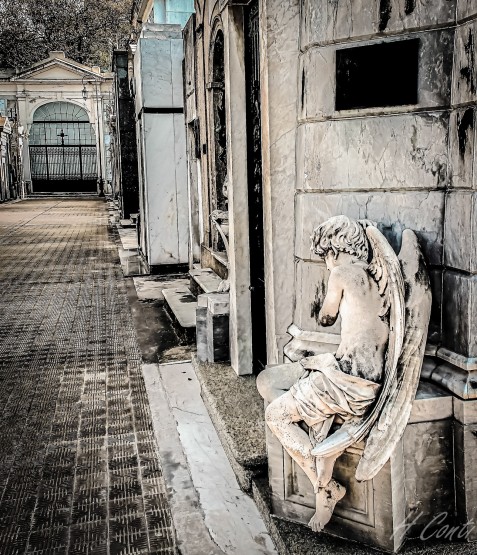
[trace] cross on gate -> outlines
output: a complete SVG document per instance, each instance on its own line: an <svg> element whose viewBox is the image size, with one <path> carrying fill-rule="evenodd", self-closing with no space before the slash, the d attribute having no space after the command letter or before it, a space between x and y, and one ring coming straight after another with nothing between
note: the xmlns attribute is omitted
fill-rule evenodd
<svg viewBox="0 0 477 555"><path fill-rule="evenodd" d="M63 129L62 129L60 134L56 135L59 137L61 137L61 145L64 146L64 137L67 137L68 135L64 133Z"/></svg>

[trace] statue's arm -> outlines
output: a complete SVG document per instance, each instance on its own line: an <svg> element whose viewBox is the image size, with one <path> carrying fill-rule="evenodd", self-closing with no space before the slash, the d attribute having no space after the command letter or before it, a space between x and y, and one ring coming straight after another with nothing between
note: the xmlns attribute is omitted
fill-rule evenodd
<svg viewBox="0 0 477 555"><path fill-rule="evenodd" d="M330 326L334 324L338 316L340 304L343 296L343 281L338 268L334 268L330 274L327 292L322 306L318 316L319 323L324 326Z"/></svg>

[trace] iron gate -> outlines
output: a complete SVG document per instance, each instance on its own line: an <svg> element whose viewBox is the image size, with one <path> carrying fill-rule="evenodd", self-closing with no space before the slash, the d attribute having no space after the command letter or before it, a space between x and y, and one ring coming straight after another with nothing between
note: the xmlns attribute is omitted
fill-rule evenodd
<svg viewBox="0 0 477 555"><path fill-rule="evenodd" d="M54 101L41 106L35 111L29 137L30 162L32 178L33 192L97 192L97 152L95 132L85 109L72 103Z"/></svg>
<svg viewBox="0 0 477 555"><path fill-rule="evenodd" d="M92 145L61 145L57 146L47 145L40 146L30 146L30 156L33 188L33 192L96 192L97 186L97 174L96 161L97 157L96 146Z"/></svg>

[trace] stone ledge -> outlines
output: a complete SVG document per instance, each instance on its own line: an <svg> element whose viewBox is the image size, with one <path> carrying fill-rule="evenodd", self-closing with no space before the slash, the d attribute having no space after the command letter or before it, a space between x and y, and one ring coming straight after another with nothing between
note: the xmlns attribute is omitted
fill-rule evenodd
<svg viewBox="0 0 477 555"><path fill-rule="evenodd" d="M202 397L227 455L242 488L246 490L251 490L251 478L265 471L267 463L263 401L256 388L254 376L248 376L238 377L231 367L226 364L200 362L193 356L193 366L200 384Z"/></svg>

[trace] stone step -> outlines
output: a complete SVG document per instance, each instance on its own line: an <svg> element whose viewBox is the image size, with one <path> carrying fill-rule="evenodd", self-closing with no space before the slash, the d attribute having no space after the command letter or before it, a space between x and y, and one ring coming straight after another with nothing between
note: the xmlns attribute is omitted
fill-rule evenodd
<svg viewBox="0 0 477 555"><path fill-rule="evenodd" d="M201 269L196 269L190 270L189 274L191 278L190 289L193 294L197 296L203 293L214 293L218 291L218 288L222 280L211 268L203 268Z"/></svg>
<svg viewBox="0 0 477 555"><path fill-rule="evenodd" d="M196 315L197 301L195 297L187 287L182 287L163 289L162 293L164 297L166 311L170 316L176 330L182 339L187 343L195 341L196 323Z"/></svg>
<svg viewBox="0 0 477 555"><path fill-rule="evenodd" d="M135 227L135 223L130 219L120 219L119 223L122 228L131 228Z"/></svg>

